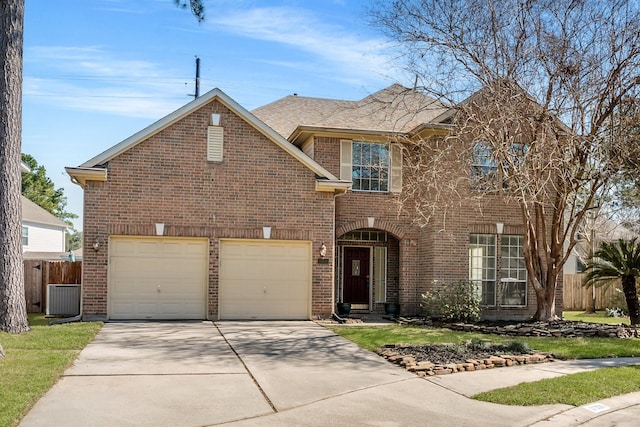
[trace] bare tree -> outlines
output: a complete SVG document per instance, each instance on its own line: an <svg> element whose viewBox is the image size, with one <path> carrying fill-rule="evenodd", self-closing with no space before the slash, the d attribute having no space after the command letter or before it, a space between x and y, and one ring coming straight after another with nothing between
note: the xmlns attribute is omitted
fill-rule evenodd
<svg viewBox="0 0 640 427"><path fill-rule="evenodd" d="M0 60L2 71L0 82L0 254L0 330L12 333L18 333L29 330L24 289L21 240L21 181L20 160L21 156L22 62L24 0L8 0L0 3Z"/></svg>
<svg viewBox="0 0 640 427"><path fill-rule="evenodd" d="M594 1L562 0L398 0L391 3L379 2L372 13L374 20L395 40L422 90L455 106L447 122L451 124L450 132L436 141L421 141L408 151L413 155L405 188L404 208L415 211L422 223L464 199L484 199L498 195L506 202L518 204L525 228L525 259L529 279L537 298L536 320L556 319L555 296L563 266L575 244L577 232L594 203L620 173L624 158L640 152L637 138L630 138L621 124L622 107L639 83L640 35L640 4L630 0ZM434 193L423 194L410 184L434 182L433 177L442 175L442 163L432 158L447 159L469 173L468 179L449 180Z"/></svg>

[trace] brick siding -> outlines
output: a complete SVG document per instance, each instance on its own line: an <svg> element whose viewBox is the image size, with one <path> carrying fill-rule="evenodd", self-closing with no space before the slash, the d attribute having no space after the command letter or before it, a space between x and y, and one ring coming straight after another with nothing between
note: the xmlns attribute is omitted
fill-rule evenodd
<svg viewBox="0 0 640 427"><path fill-rule="evenodd" d="M315 174L218 101L212 101L167 128L110 160L108 166L108 180L104 182L88 181L85 190L84 215L84 241L83 314L88 317L105 317L107 313L108 242L111 235L155 236L154 223L165 223L165 236L208 237L210 241L208 316L214 319L218 317L218 254L219 238L262 238L262 226L272 226L271 239L312 241L314 259L324 241L328 249L327 258L333 260L333 244L334 195L315 191ZM314 263L312 273L312 317L328 317L333 309L333 264ZM224 160L219 163L206 161L207 127L211 113L219 113L224 131ZM97 238L101 245L97 252L90 249Z"/></svg>

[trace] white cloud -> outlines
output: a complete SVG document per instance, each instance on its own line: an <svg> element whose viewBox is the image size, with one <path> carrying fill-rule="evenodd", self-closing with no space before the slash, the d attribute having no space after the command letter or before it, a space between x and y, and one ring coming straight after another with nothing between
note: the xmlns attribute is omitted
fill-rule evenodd
<svg viewBox="0 0 640 427"><path fill-rule="evenodd" d="M177 73L153 63L139 60L129 60L112 57L109 53L98 47L60 47L42 46L31 48L25 53L25 70L29 70L29 64L41 65L46 63L46 75L32 75L25 72L23 95L48 105L73 110L92 111L124 116L156 119L168 113L189 101L186 95L188 91L184 84L185 80L174 77Z"/></svg>
<svg viewBox="0 0 640 427"><path fill-rule="evenodd" d="M325 64L325 69L339 79L346 80L368 80L381 81L389 70L390 58L383 53L388 46L385 39L354 34L353 29L325 22L306 10L284 7L267 7L248 10L228 11L222 14L211 16L207 22L208 28L223 29L230 33L258 40L273 42L288 46L311 55L316 72L323 69L319 65Z"/></svg>

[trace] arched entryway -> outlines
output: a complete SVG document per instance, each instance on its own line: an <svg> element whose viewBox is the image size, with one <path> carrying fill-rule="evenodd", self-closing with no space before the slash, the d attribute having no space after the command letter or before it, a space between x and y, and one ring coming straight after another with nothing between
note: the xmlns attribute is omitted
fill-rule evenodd
<svg viewBox="0 0 640 427"><path fill-rule="evenodd" d="M337 302L347 302L351 304L351 309L355 311L378 312L384 312L384 303L388 302L399 303L399 266L400 248L399 239L393 234L387 231L375 228L360 228L345 232L337 237L336 264L336 296Z"/></svg>

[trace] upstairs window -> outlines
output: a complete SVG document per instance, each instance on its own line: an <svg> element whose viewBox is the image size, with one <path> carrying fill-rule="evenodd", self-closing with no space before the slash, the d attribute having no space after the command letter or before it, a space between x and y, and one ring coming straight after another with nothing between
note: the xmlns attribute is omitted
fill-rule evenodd
<svg viewBox="0 0 640 427"><path fill-rule="evenodd" d="M502 186L506 189L513 186L512 179L512 164L516 170L521 167L524 161L524 158L528 150L528 145L519 143L515 143L511 145L509 150L510 162L504 162L503 167L503 173Z"/></svg>
<svg viewBox="0 0 640 427"><path fill-rule="evenodd" d="M352 147L352 174L353 190L380 192L387 192L389 181L389 153L388 144L353 142Z"/></svg>
<svg viewBox="0 0 640 427"><path fill-rule="evenodd" d="M514 168L518 168L522 165L525 156L528 150L528 145L519 143L513 143L509 148L509 155L510 159L502 161L501 166L501 171L498 170L498 163L494 156L493 149L490 143L486 141L478 141L473 145L471 167L471 178L472 186L475 190L482 191L490 191L497 190L499 186L499 182L502 182L502 188L506 189L510 187L510 183L513 179L511 175Z"/></svg>
<svg viewBox="0 0 640 427"><path fill-rule="evenodd" d="M471 179L473 188L482 191L488 191L496 189L497 177L497 165L495 160L493 157L493 152L489 143L485 141L479 141L474 144L472 152Z"/></svg>
<svg viewBox="0 0 640 427"><path fill-rule="evenodd" d="M341 179L352 181L352 190L370 192L400 192L402 185L402 147L397 144L364 142L343 140L341 144Z"/></svg>

